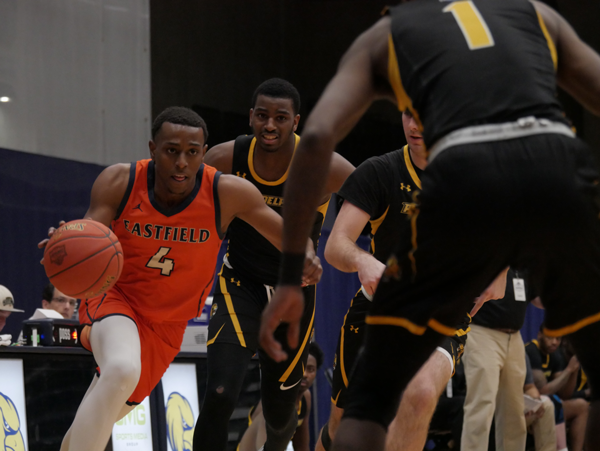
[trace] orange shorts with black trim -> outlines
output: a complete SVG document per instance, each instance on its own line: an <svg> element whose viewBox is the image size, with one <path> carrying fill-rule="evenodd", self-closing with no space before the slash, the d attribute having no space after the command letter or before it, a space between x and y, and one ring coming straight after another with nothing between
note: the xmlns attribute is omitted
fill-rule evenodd
<svg viewBox="0 0 600 451"><path fill-rule="evenodd" d="M83 347L93 352L89 339L92 324L110 316L124 316L130 318L136 323L140 339L141 351L141 375L137 386L127 401L128 405L140 404L151 392L158 383L174 358L179 352L187 322L173 322L163 323L151 322L135 313L135 312L120 293L114 289L101 296L90 299L82 300L79 313L80 323L85 326L81 334L81 342ZM101 375L101 367L97 370Z"/></svg>

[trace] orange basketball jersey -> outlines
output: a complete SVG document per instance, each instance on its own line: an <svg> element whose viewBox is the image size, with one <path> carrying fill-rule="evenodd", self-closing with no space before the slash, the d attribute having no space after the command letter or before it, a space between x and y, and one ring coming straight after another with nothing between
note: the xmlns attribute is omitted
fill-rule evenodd
<svg viewBox="0 0 600 451"><path fill-rule="evenodd" d="M111 225L122 246L124 254L124 269L117 283L112 289L118 291L138 314L151 321L161 322L184 321L199 316L205 300L211 289L215 271L216 261L222 240L219 202L217 186L220 173L210 166L202 165L198 173L194 190L180 205L172 208L163 208L156 203L154 196L154 164L150 159L132 163L128 188L115 219Z"/></svg>

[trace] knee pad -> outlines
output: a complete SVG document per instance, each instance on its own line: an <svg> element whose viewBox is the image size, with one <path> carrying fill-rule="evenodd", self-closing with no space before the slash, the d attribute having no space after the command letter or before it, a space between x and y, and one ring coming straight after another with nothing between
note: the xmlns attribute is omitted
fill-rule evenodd
<svg viewBox="0 0 600 451"><path fill-rule="evenodd" d="M321 442L323 446L323 447L326 451L330 451L332 443L331 438L329 434L328 421L323 427L321 431Z"/></svg>

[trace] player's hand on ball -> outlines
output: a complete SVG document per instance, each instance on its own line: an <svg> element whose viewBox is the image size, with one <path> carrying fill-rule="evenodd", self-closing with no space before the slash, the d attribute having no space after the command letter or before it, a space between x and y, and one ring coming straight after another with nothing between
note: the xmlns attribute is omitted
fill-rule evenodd
<svg viewBox="0 0 600 451"><path fill-rule="evenodd" d="M300 322L304 308L304 299L302 289L298 286L284 285L286 286L277 286L272 299L263 312L259 336L260 345L265 352L273 359L278 362L285 360L288 354L282 349L282 344L277 341L274 336L275 329L282 323L288 323L287 338L288 346L293 349L298 348Z"/></svg>
<svg viewBox="0 0 600 451"><path fill-rule="evenodd" d="M38 243L38 248L42 249L43 248L44 248L57 229L58 228L52 227L51 226L48 230L48 238L47 238L43 240ZM59 223L58 227L60 227L66 223L63 219ZM43 264L44 259L42 258L40 261L41 264Z"/></svg>

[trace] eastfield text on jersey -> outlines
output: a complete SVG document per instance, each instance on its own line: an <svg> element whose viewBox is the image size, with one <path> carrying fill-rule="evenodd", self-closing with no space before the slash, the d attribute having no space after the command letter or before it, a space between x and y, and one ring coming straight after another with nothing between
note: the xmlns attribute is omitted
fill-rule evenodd
<svg viewBox="0 0 600 451"><path fill-rule="evenodd" d="M149 239L180 242L199 243L206 242L210 237L210 231L205 229L181 227L174 227L151 224L146 224L142 226L137 222L132 223L127 220L122 220L126 230L133 235Z"/></svg>

